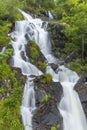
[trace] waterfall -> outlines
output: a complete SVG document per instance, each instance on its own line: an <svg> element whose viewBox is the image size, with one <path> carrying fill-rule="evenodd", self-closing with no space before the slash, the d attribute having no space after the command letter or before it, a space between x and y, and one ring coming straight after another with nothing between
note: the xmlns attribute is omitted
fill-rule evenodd
<svg viewBox="0 0 87 130"><path fill-rule="evenodd" d="M33 80L35 77L43 74L39 69L29 62L29 58L27 57L25 49L25 45L26 45L28 40L33 40L36 42L45 58L47 59L48 64L51 63L58 64L59 60L53 56L51 49L51 43L49 35L47 31L46 32L47 22L43 22L41 19L35 18L31 18L33 17L23 11L20 10L20 11L24 17L25 20L15 22L15 31L8 35L11 36L12 40L10 43L13 47L14 48L14 52L13 57L12 56L14 62L13 66L21 69L23 75L26 75L27 79L25 84L23 98L21 108L21 113L23 122L25 129L26 130L32 130L32 119L33 113L36 108L35 105L35 101L34 82ZM48 65L46 69L46 73L50 73L52 75L54 83L55 82L60 82L63 88L63 96L61 100L59 106L57 103L58 107L58 108L63 118L63 130L86 130L87 128L87 124L86 120L82 107L80 100L78 95L74 89L74 85L75 85L79 78L79 76L74 72L70 70L64 66L63 65L58 68L57 72L56 72L52 69L50 65ZM23 51L25 59L23 59L21 54ZM33 75L33 78L31 76Z"/></svg>
<svg viewBox="0 0 87 130"><path fill-rule="evenodd" d="M77 74L74 72L68 69L63 66L61 69L62 69L62 70L59 75L59 76L61 80L62 81L60 81L63 87L63 96L60 103L58 107L63 118L63 124L64 130L86 130L87 128L87 123L85 115L80 101L79 97L77 93L74 89L74 85L75 85L79 78Z"/></svg>

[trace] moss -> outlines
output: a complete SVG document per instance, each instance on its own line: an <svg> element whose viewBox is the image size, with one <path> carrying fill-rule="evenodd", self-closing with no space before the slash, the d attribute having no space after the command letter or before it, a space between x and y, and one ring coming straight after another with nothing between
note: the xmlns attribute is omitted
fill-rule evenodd
<svg viewBox="0 0 87 130"><path fill-rule="evenodd" d="M41 61L38 61L37 64L39 69L43 70L44 68L45 70L47 65Z"/></svg>
<svg viewBox="0 0 87 130"><path fill-rule="evenodd" d="M44 71L45 70L47 65L44 63L44 58L40 51L40 49L36 43L34 42L36 41L29 41L27 45L28 51L28 55L31 63L38 67L40 70Z"/></svg>
<svg viewBox="0 0 87 130"><path fill-rule="evenodd" d="M57 129L54 125L53 127L52 125L51 130L57 130Z"/></svg>
<svg viewBox="0 0 87 130"><path fill-rule="evenodd" d="M39 48L34 41L29 41L30 46L29 49L30 54L30 58L34 60L32 61L37 61L37 60L39 56L39 50L40 52Z"/></svg>
<svg viewBox="0 0 87 130"><path fill-rule="evenodd" d="M45 73L42 80L41 79L41 83L46 84L51 82L52 80L52 75L48 73Z"/></svg>
<svg viewBox="0 0 87 130"><path fill-rule="evenodd" d="M42 98L41 100L44 104L45 103L51 99L53 97L49 94L45 94Z"/></svg>
<svg viewBox="0 0 87 130"><path fill-rule="evenodd" d="M36 60L39 56L38 50L34 47L32 47L30 51L31 57L32 58Z"/></svg>
<svg viewBox="0 0 87 130"><path fill-rule="evenodd" d="M61 127L60 126L59 124L58 124L53 126L52 126L50 130L56 130Z"/></svg>

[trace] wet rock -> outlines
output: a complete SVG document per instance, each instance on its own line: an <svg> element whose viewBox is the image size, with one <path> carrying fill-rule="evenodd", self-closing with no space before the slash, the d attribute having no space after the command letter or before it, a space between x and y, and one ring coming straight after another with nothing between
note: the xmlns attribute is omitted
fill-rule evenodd
<svg viewBox="0 0 87 130"><path fill-rule="evenodd" d="M50 65L54 71L58 68L58 65L53 63L50 64Z"/></svg>
<svg viewBox="0 0 87 130"><path fill-rule="evenodd" d="M51 82L47 84L41 84L40 82L41 80L36 79L35 84L35 88L36 104L37 108L33 117L33 129L36 130L50 130L52 126L57 125L55 126L59 125L60 127L59 126L58 130L62 130L62 118L57 107L57 103L58 105L61 99L62 93L63 92L62 89L62 85L61 87L60 83L57 83ZM50 95L48 99L44 101L42 100L46 95Z"/></svg>
<svg viewBox="0 0 87 130"><path fill-rule="evenodd" d="M78 81L74 88L75 88L75 89L78 93L82 104L87 118L87 73L82 76L81 77Z"/></svg>
<svg viewBox="0 0 87 130"><path fill-rule="evenodd" d="M24 51L21 51L21 55L22 59L26 61L26 57Z"/></svg>

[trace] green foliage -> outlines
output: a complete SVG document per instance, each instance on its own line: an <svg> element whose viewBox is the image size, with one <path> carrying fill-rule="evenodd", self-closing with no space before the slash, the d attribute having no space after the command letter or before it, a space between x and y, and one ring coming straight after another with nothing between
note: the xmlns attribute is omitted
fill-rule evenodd
<svg viewBox="0 0 87 130"><path fill-rule="evenodd" d="M43 79L40 81L44 84L46 84L51 82L52 80L52 75L48 73L45 73Z"/></svg>
<svg viewBox="0 0 87 130"><path fill-rule="evenodd" d="M21 76L18 78L16 78L17 73L18 73L17 71L12 69L7 63L7 62L9 58L12 54L13 53L13 49L6 49L4 53L0 54L0 130L6 129L7 130L17 130L15 129L23 130L23 126L20 121L20 108L22 96L23 90L23 85L24 87L23 83L25 82L25 78L22 76Z"/></svg>
<svg viewBox="0 0 87 130"><path fill-rule="evenodd" d="M77 72L79 74L81 74L81 65L77 63L73 62L74 63L70 63L69 66L70 69Z"/></svg>
<svg viewBox="0 0 87 130"><path fill-rule="evenodd" d="M2 25L1 27L0 25L0 45L1 47L5 46L9 43L10 39L7 35L7 34L9 30L9 29L6 25Z"/></svg>
<svg viewBox="0 0 87 130"><path fill-rule="evenodd" d="M21 16L18 11L18 8L22 8L23 6L23 2L21 2L18 0L13 0L15 1L9 0L2 0L4 1L0 0L0 8L1 6L0 11L0 18L4 20L9 20L13 22L14 22L14 20L18 19L16 20L21 19ZM13 5L14 5L14 6L13 7Z"/></svg>
<svg viewBox="0 0 87 130"><path fill-rule="evenodd" d="M82 37L84 34L84 58L86 58L87 56L87 36L86 38L87 32L87 18L85 17L87 13L87 2L85 0L81 1L77 0L68 0L64 1L58 1L58 6L57 4L54 10L54 12L56 16L57 20L59 20L60 23L65 26L65 29L63 31L66 36L68 39L65 46L64 50L67 54L71 54L70 53L75 51L79 53L80 52L82 51ZM80 55L81 57L81 52Z"/></svg>
<svg viewBox="0 0 87 130"><path fill-rule="evenodd" d="M52 125L51 130L57 130L55 126L53 126Z"/></svg>
<svg viewBox="0 0 87 130"><path fill-rule="evenodd" d="M34 63L35 62L36 62L39 57L39 52L40 52L39 48L34 41L29 41L30 47L29 46L30 57Z"/></svg>
<svg viewBox="0 0 87 130"><path fill-rule="evenodd" d="M36 59L40 56L39 55L38 50L34 47L32 47L30 51L31 57L31 58Z"/></svg>
<svg viewBox="0 0 87 130"><path fill-rule="evenodd" d="M37 66L39 69L43 71L43 69L44 71L47 65L42 61L41 57L41 53L39 48L37 44L33 41L29 41L28 46L29 50L28 48L29 52L30 62Z"/></svg>
<svg viewBox="0 0 87 130"><path fill-rule="evenodd" d="M38 61L37 64L40 70L41 69L42 70L46 68L47 65L41 61Z"/></svg>
<svg viewBox="0 0 87 130"><path fill-rule="evenodd" d="M71 70L75 71L80 75L82 75L87 72L87 63L81 64L82 63L81 59L78 59L74 62L72 62L68 64L68 66Z"/></svg>
<svg viewBox="0 0 87 130"><path fill-rule="evenodd" d="M9 57L13 52L13 49L6 49L4 53L0 54L0 63L6 63Z"/></svg>
<svg viewBox="0 0 87 130"><path fill-rule="evenodd" d="M60 124L58 124L53 126L52 125L51 130L58 130L56 129L60 128Z"/></svg>
<svg viewBox="0 0 87 130"><path fill-rule="evenodd" d="M10 65L8 65L5 63L4 63L0 65L0 86L1 84L0 93L0 130L6 129L9 130L15 130L17 129L22 130L23 128L22 124L20 122L20 108L22 96L23 90L22 82L23 84L23 77L21 81L21 76L19 80L17 80L15 75L16 75L17 72L16 71L12 71L9 66ZM10 94L10 96L5 94L8 93ZM3 96L4 100L1 100Z"/></svg>

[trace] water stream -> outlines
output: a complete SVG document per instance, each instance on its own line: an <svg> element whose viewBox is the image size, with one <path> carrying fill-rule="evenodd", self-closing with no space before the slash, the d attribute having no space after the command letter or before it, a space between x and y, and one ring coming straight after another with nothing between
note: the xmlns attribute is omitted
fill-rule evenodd
<svg viewBox="0 0 87 130"><path fill-rule="evenodd" d="M0 50L0 54L3 54L6 49L6 47L3 47L1 51Z"/></svg>
<svg viewBox="0 0 87 130"><path fill-rule="evenodd" d="M29 58L27 57L25 49L25 45L27 44L27 40L25 36L27 32L28 21L25 20L21 21L16 21L15 26L15 31L8 35L12 38L12 41L9 43L13 46L14 50L14 53L12 58L13 60L13 67L16 67L21 69L23 76L24 74L27 78L24 89L23 100L22 99L21 111L22 119L24 126L25 130L32 130L32 121L33 111L34 111L36 107L35 106L35 101L34 84L33 80L36 77L34 76L38 76L43 74L39 69L29 62ZM22 57L22 53L24 55L25 59ZM32 77L30 76L33 76L33 78Z"/></svg>
<svg viewBox="0 0 87 130"><path fill-rule="evenodd" d="M58 59L54 57L51 51L51 44L49 35L47 31L46 30L48 22L43 22L42 20L37 18L33 18L28 14L23 11L20 10L20 11L24 17L25 20L21 21L17 21L15 24L15 31L8 35L11 36L12 40L10 43L13 46L14 50L13 60L14 62L13 66L21 69L22 73L27 76L27 80L25 84L24 92L23 97L21 108L21 113L23 122L25 129L26 130L32 130L32 121L33 111L36 109L35 104L35 98L34 85L33 78L30 77L33 75L35 79L35 77L43 74L39 69L29 62L29 59L26 54L25 47L25 46L29 40L33 40L36 42L40 49L42 53L45 57L47 60L48 64L51 63L58 64ZM59 82L62 84L63 88L63 96L58 107L63 118L63 129L66 130L86 130L87 128L87 124L86 120L82 107L80 100L78 96L78 95L74 89L74 86L76 82L77 82L79 78L77 74L74 72L63 66L59 66L57 74L52 68L49 64L46 69L46 72L51 74L54 82ZM24 55L25 59L22 58L22 52Z"/></svg>
<svg viewBox="0 0 87 130"><path fill-rule="evenodd" d="M50 19L54 19L54 18L51 12L49 11L48 10L48 15Z"/></svg>

